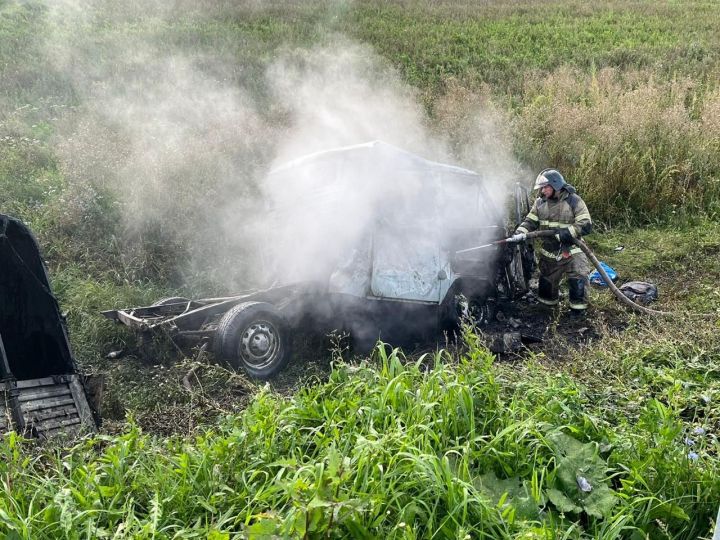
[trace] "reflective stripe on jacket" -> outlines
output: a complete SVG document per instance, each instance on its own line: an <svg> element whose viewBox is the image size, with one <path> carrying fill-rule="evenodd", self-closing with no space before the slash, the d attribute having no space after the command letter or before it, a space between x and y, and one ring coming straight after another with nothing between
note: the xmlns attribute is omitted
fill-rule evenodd
<svg viewBox="0 0 720 540"><path fill-rule="evenodd" d="M525 233L540 230L554 229L567 227L573 237L578 238L592 231L592 223L590 214L585 203L579 195L562 190L552 198L546 199L541 197L536 200L522 224L517 228L517 232ZM554 237L554 236L542 238L542 244L539 253L544 256L553 259L557 259L561 251L560 242ZM581 251L578 247L573 245L570 250L571 255Z"/></svg>

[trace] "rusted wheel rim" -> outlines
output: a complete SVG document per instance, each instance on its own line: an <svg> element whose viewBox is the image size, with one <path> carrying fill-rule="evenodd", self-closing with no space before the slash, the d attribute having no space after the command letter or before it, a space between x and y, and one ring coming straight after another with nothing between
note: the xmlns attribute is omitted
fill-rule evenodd
<svg viewBox="0 0 720 540"><path fill-rule="evenodd" d="M255 321L244 329L239 345L239 355L242 361L247 364L257 368L263 368L273 363L279 354L280 348L280 340L279 333L275 325L268 321Z"/></svg>

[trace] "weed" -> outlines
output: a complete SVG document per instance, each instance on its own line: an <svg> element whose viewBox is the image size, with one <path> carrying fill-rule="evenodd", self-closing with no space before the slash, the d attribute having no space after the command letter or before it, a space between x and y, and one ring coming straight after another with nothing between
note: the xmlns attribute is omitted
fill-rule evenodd
<svg viewBox="0 0 720 540"><path fill-rule="evenodd" d="M691 538L707 530L717 492L718 461L708 456L718 443L691 443L700 457L691 459L679 410L649 399L633 429L620 415L603 428L585 418L602 415L606 404L590 404L586 389L561 376L550 385L530 375L520 387L499 378L490 356L471 341L467 353L456 359L444 352L437 352L431 369L424 362L407 362L398 350L377 349L371 365L355 366L339 363L326 382L285 399L262 390L242 414L230 417L218 427L189 440L151 438L131 424L122 436L88 438L69 450L31 449L15 435L7 435L0 446L3 473L9 478L0 507L0 531L36 538L66 536L73 531L91 531L94 536L121 529L124 536L136 537L149 529L171 534L270 534L313 537L353 535L455 538L459 535L502 539L539 530L555 535L575 533L598 538L619 530L654 535L660 526L671 538Z"/></svg>

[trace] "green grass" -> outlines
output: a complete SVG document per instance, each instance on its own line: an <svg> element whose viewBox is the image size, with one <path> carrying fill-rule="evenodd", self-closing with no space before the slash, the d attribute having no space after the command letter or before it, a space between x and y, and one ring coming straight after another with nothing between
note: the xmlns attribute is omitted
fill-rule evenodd
<svg viewBox="0 0 720 540"><path fill-rule="evenodd" d="M79 14L33 1L0 0L0 210L24 219L38 235L82 368L107 376L105 433L68 447L37 447L8 433L0 444L0 534L12 538L226 538L248 536L435 538L695 538L708 535L717 508L719 372L716 321L685 315L720 309L717 217L720 198L720 19L715 2L446 1L255 3L181 2L171 14L161 5L124 5L94 0ZM203 81L242 91L271 135L285 132L293 121L263 77L268 66L288 53L299 62L313 46L337 48L348 39L370 46L382 58L371 72L383 80L389 65L417 92L434 135L451 142L459 163L471 161L478 142L493 138L470 112L490 105L519 162L530 170L556 165L578 186L599 226L589 242L622 278L653 281L661 287L658 307L684 314L657 322L623 312L605 290L592 290L593 314L606 328L591 345L559 347L565 354L525 355L516 364L497 363L471 335L466 351L429 355L421 361L379 351L363 364L338 362L328 380L261 387L206 361L203 354L150 366L133 356L112 362L103 356L112 349L134 352L135 337L98 315L101 310L150 303L162 296L224 294L247 279L241 246L213 228L213 193L230 193L251 208L258 187L227 176L215 162L224 147L203 147L210 159L160 171L140 168L131 172L144 178L179 183L170 204L141 219L116 184L133 149L133 135L94 112L96 89L144 93L131 85L174 56L187 59ZM247 145L234 153L239 177L250 178L273 159L273 147ZM599 500L587 499L572 482L579 466L591 479ZM207 268L185 264L192 255L210 262ZM316 373L310 362L290 374ZM224 246L224 259L211 258L216 245Z"/></svg>
<svg viewBox="0 0 720 540"><path fill-rule="evenodd" d="M202 76L247 91L274 130L288 128L281 104L275 102L264 78L265 68L285 51L322 44L335 48L338 33L367 44L398 69L406 82L417 87L431 117L456 148L471 147L478 128L443 123L437 104L441 103L451 119L462 116L465 103L454 103L447 93L457 84L472 94L488 87L510 128L517 158L533 169L556 165L583 191L597 219L613 223L671 220L672 204L685 213L716 212L720 172L717 123L702 120L717 117L716 81L720 62L719 21L712 3L601 2L590 6L583 2L448 3L444 2L371 2L330 7L317 1L291 5L275 2L262 9L245 3L234 7L204 2L169 15L158 5L142 11L132 6L120 9L104 2L92 2L82 16L72 10L52 10L39 2L4 1L0 6L0 67L0 140L2 208L32 223L41 234L59 219L57 205L67 212L63 192L85 193L69 212L81 213L97 192L122 206L122 195L107 187L117 170L103 163L111 159L87 142L65 149L78 134L67 128L84 117L92 101L90 89L99 81L120 91L132 81L147 74L147 60L174 56L187 57ZM100 148L104 141L122 155L132 145L118 127L94 124L90 135ZM206 171L205 190L231 188L218 172ZM261 167L273 156L252 151L240 160ZM88 230L110 231L112 224L83 217ZM76 218L69 223L73 237L85 235ZM193 193L178 211L192 211ZM683 196L676 202L671 185L680 187ZM645 109L646 122L633 121ZM191 238L171 239L188 245Z"/></svg>
<svg viewBox="0 0 720 540"><path fill-rule="evenodd" d="M713 413L708 405L689 418L682 398L693 399L698 391L692 387L652 390L666 372L649 354L628 353L621 362L630 369L644 372L635 392L619 399L638 400L633 407L617 407L618 396L607 389L600 400L595 386L579 383L563 373L552 375L530 363L521 375L495 364L469 334L469 349L457 359L442 351L407 364L396 350L388 356L382 348L368 365L337 364L328 382L283 398L266 391L257 394L245 412L192 439L163 439L145 435L131 425L123 436L90 438L67 450L33 450L14 435L6 435L1 446L0 474L13 481L3 484L0 502L0 531L16 538L94 538L112 534L135 538L227 538L240 533L256 539L269 535L315 538L349 536L403 538L599 538L693 538L707 534L718 501L718 442L710 420L699 413ZM583 474L604 502L579 491L574 479ZM705 381L704 391L718 392L717 376ZM694 428L706 426L704 434L689 435Z"/></svg>
<svg viewBox="0 0 720 540"><path fill-rule="evenodd" d="M661 309L678 312L717 313L720 308L720 297L718 293L718 281L720 277L720 266L717 255L720 245L720 230L715 222L702 221L693 227L683 224L673 228L668 226L623 230L613 230L591 236L589 240L599 258L618 270L620 282L636 280L653 282L659 286ZM619 247L623 247L622 251L615 251Z"/></svg>
<svg viewBox="0 0 720 540"><path fill-rule="evenodd" d="M661 74L691 73L695 76L709 68L716 68L718 60L717 19L712 3L675 4L602 2L589 6L585 3L571 2L515 3L507 5L492 3L483 7L465 4L419 2L404 6L381 3L360 6L354 14L355 26L351 34L377 46L382 53L401 66L408 80L417 86L442 85L448 76L485 82L513 95L521 91L526 73L535 70L547 72L562 66L573 66L586 70L608 67L658 67ZM696 11L705 15L697 25L691 13Z"/></svg>

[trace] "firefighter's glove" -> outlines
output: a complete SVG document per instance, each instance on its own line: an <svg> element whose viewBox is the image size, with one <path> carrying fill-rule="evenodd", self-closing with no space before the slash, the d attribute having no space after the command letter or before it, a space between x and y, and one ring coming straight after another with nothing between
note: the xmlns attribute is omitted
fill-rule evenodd
<svg viewBox="0 0 720 540"><path fill-rule="evenodd" d="M569 228L561 228L555 236L562 245L569 245L573 244L573 237L571 233Z"/></svg>
<svg viewBox="0 0 720 540"><path fill-rule="evenodd" d="M508 239L507 242L512 243L518 243L526 240L527 236L526 233L516 233Z"/></svg>

